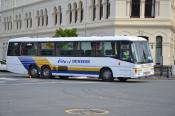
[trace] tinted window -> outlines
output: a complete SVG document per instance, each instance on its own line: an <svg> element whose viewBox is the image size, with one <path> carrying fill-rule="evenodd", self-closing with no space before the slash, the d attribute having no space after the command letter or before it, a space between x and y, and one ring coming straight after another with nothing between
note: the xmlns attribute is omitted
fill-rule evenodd
<svg viewBox="0 0 175 116"><path fill-rule="evenodd" d="M39 55L44 56L53 56L55 53L55 44L50 42L45 43L47 42L43 43L39 43L40 48L39 51Z"/></svg>
<svg viewBox="0 0 175 116"><path fill-rule="evenodd" d="M21 46L21 55L24 55L29 56L27 55L31 56L29 55L33 56L37 55L37 44L35 43L22 43Z"/></svg>
<svg viewBox="0 0 175 116"><path fill-rule="evenodd" d="M56 52L57 50L56 55L59 56L73 56L74 54L74 43L72 42L59 42L58 44L57 42L56 49L57 49Z"/></svg>
<svg viewBox="0 0 175 116"><path fill-rule="evenodd" d="M104 42L104 56L117 56L117 47L115 43L116 42Z"/></svg>
<svg viewBox="0 0 175 116"><path fill-rule="evenodd" d="M20 43L16 42L11 42L10 44L9 42L8 51L8 56L20 56Z"/></svg>

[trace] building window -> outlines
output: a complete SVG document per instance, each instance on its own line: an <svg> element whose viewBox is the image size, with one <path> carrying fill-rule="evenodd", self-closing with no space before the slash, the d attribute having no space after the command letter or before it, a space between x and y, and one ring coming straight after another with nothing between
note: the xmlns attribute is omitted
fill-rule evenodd
<svg viewBox="0 0 175 116"><path fill-rule="evenodd" d="M163 64L162 60L163 62L162 55L162 40L163 42L162 36L157 36L156 39L156 55L155 53L156 57L155 55L156 59L156 64L158 65L162 65Z"/></svg>
<svg viewBox="0 0 175 116"><path fill-rule="evenodd" d="M54 13L53 11L54 21L54 25L57 25L57 17L58 19L57 13L57 9L58 8L54 7Z"/></svg>
<svg viewBox="0 0 175 116"><path fill-rule="evenodd" d="M154 18L155 16L155 0L145 0L145 18Z"/></svg>
<svg viewBox="0 0 175 116"><path fill-rule="evenodd" d="M72 11L71 4L69 4L68 7L68 14L69 18L68 16L69 22L70 25L72 21Z"/></svg>
<svg viewBox="0 0 175 116"><path fill-rule="evenodd" d="M48 24L48 13L46 8L45 10L44 17L46 27Z"/></svg>
<svg viewBox="0 0 175 116"><path fill-rule="evenodd" d="M29 26L28 14L26 12L25 16L26 28L30 27Z"/></svg>
<svg viewBox="0 0 175 116"><path fill-rule="evenodd" d="M32 28L32 20L31 11L29 14L29 20L28 18L29 22L29 27Z"/></svg>
<svg viewBox="0 0 175 116"><path fill-rule="evenodd" d="M131 0L131 17L135 18L139 18L140 16L140 0Z"/></svg>
<svg viewBox="0 0 175 116"><path fill-rule="evenodd" d="M78 22L77 21L77 13L78 13L77 9L77 5L78 4L74 3L74 23Z"/></svg>
<svg viewBox="0 0 175 116"><path fill-rule="evenodd" d="M44 13L42 9L40 12L40 14L41 26L44 26Z"/></svg>
<svg viewBox="0 0 175 116"><path fill-rule="evenodd" d="M18 26L20 30L22 27L22 22L21 15L19 15L19 23L18 21L19 26Z"/></svg>
<svg viewBox="0 0 175 116"><path fill-rule="evenodd" d="M83 20L83 4L81 0L79 3L80 15L80 22L84 21Z"/></svg>
<svg viewBox="0 0 175 116"><path fill-rule="evenodd" d="M100 9L100 21L102 19L103 15L103 7L102 0L99 1Z"/></svg>
<svg viewBox="0 0 175 116"><path fill-rule="evenodd" d="M109 0L107 0L107 7L106 11L107 9L106 14L107 12L106 17L108 19L110 15L110 4Z"/></svg>
<svg viewBox="0 0 175 116"><path fill-rule="evenodd" d="M39 27L40 26L40 22L39 11L37 11L37 17L36 15L37 21L37 26Z"/></svg>
<svg viewBox="0 0 175 116"><path fill-rule="evenodd" d="M58 7L59 17L59 23L61 26L62 22L62 11L61 6Z"/></svg>

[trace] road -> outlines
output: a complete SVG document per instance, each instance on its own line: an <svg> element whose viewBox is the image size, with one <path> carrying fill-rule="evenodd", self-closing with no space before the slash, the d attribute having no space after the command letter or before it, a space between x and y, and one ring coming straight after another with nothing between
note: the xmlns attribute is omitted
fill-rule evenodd
<svg viewBox="0 0 175 116"><path fill-rule="evenodd" d="M124 83L120 82L117 80L113 82L105 82L89 79L85 79L81 80L77 79L62 80L60 79L30 79L27 77L10 73L0 72L0 116L89 116L93 115L98 116L175 116L175 80L130 80Z"/></svg>

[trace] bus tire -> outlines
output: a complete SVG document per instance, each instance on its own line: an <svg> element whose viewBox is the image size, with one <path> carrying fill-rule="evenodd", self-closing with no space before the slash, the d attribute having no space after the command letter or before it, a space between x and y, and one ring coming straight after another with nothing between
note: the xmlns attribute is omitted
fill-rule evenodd
<svg viewBox="0 0 175 116"><path fill-rule="evenodd" d="M109 68L105 68L101 70L100 73L100 79L102 79L104 81L113 81L114 79L112 72Z"/></svg>
<svg viewBox="0 0 175 116"><path fill-rule="evenodd" d="M44 78L52 78L52 75L51 70L49 66L43 66L41 69L41 77Z"/></svg>
<svg viewBox="0 0 175 116"><path fill-rule="evenodd" d="M125 82L129 79L128 78L118 77L117 79L121 82Z"/></svg>
<svg viewBox="0 0 175 116"><path fill-rule="evenodd" d="M31 76L31 78L37 78L39 75L38 67L33 65L34 66L30 66L28 72L29 76Z"/></svg>

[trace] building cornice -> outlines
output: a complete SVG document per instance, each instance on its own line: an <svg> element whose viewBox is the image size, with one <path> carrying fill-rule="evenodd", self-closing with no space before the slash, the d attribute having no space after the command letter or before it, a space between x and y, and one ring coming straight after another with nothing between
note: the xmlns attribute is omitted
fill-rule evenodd
<svg viewBox="0 0 175 116"><path fill-rule="evenodd" d="M31 3L27 4L14 7L8 9L2 10L4 9L0 10L0 13L12 11L17 10L21 8L23 8L35 5L49 1L50 0L41 0Z"/></svg>

